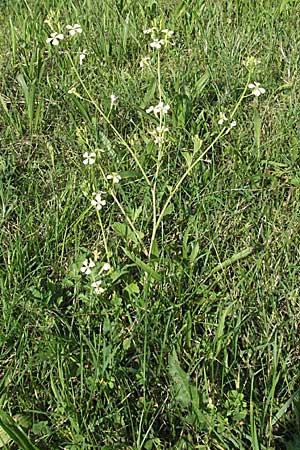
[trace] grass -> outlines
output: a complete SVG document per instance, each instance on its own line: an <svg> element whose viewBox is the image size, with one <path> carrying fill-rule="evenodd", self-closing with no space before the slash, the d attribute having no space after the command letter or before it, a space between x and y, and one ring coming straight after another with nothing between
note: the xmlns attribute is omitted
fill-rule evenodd
<svg viewBox="0 0 300 450"><path fill-rule="evenodd" d="M0 323L0 447L28 449L128 449L295 450L300 447L299 400L299 198L300 172L298 148L299 132L299 6L297 1L156 1L134 2L127 0L94 2L17 0L13 3L4 0L1 19L0 60L0 145L1 246L0 255L1 308ZM153 26L175 32L159 50L149 47L154 37L142 31ZM58 46L45 43L53 30L66 34ZM161 101L171 109L164 115L145 111ZM247 84L259 81L266 92L258 97L253 96ZM67 37L66 24L80 23L83 33ZM100 191L105 203L99 211L91 203L94 193ZM96 164L83 164L84 153L96 152ZM80 269L86 260L96 262L89 276ZM115 185L105 177L116 172L122 179ZM167 127L155 145L155 127ZM104 291L97 294L91 283L99 280ZM150 54L150 64L141 69L140 60ZM221 111L229 121L218 125ZM80 66L79 55L85 48L87 53ZM234 119L237 126L228 129Z"/></svg>

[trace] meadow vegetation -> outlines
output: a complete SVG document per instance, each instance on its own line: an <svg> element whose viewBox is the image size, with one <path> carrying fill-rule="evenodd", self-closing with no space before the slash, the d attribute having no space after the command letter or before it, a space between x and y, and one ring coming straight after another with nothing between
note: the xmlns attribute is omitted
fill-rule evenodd
<svg viewBox="0 0 300 450"><path fill-rule="evenodd" d="M300 412L299 281L300 273L299 44L300 6L298 0L143 0L43 0L2 0L0 55L0 197L1 201L0 254L0 448L40 449L209 450L300 450Z"/></svg>

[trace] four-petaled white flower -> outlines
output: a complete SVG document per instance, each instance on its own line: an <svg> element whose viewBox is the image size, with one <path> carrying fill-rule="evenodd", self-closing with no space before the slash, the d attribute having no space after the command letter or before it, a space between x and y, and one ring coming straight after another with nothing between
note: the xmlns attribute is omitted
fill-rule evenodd
<svg viewBox="0 0 300 450"><path fill-rule="evenodd" d="M54 32L52 33L51 33L49 38L45 41L48 43L50 43L55 46L58 46L61 40L64 39L64 35L60 33Z"/></svg>
<svg viewBox="0 0 300 450"><path fill-rule="evenodd" d="M102 196L103 192L97 192L99 193L93 192L93 194L91 194L95 197L91 200L91 204L96 207L97 210L101 210L103 206L107 205L106 204L106 200L102 199Z"/></svg>
<svg viewBox="0 0 300 450"><path fill-rule="evenodd" d="M80 270L83 274L87 275L91 274L92 270L91 269L95 267L95 262L90 259L85 259L87 260L83 261L82 266L80 269Z"/></svg>
<svg viewBox="0 0 300 450"><path fill-rule="evenodd" d="M145 111L148 113L154 112L155 115L161 114L165 114L169 111L170 107L169 104L164 104L161 100L155 107L151 106Z"/></svg>
<svg viewBox="0 0 300 450"><path fill-rule="evenodd" d="M105 289L101 287L102 281L100 280L96 281L94 281L91 285L94 289L96 294L99 295L103 294L105 291Z"/></svg>
<svg viewBox="0 0 300 450"><path fill-rule="evenodd" d="M78 24L74 24L73 26L71 25L66 25L66 27L69 31L69 33L72 37L73 36L77 33L82 33L83 30L82 29L80 25Z"/></svg>
<svg viewBox="0 0 300 450"><path fill-rule="evenodd" d="M83 159L83 164L86 165L91 165L95 163L96 157L96 153L94 152L88 153L90 152L85 152L83 155L84 161Z"/></svg>
<svg viewBox="0 0 300 450"><path fill-rule="evenodd" d="M252 94L257 97L265 93L265 89L261 87L260 88L260 83L256 82L255 82L248 85L249 88L252 89Z"/></svg>
<svg viewBox="0 0 300 450"><path fill-rule="evenodd" d="M118 173L114 172L111 174L107 175L107 180L112 180L113 183L116 184L120 182L121 178L121 177Z"/></svg>
<svg viewBox="0 0 300 450"><path fill-rule="evenodd" d="M111 103L111 104L115 103L118 97L117 97L113 94L110 95Z"/></svg>
<svg viewBox="0 0 300 450"><path fill-rule="evenodd" d="M160 33L164 33L167 38L170 38L174 33L174 31L168 29L164 29L160 31L162 32Z"/></svg>
<svg viewBox="0 0 300 450"><path fill-rule="evenodd" d="M143 67L149 66L150 56L146 55L148 56L143 57L140 62L139 64L141 68L145 68Z"/></svg>
<svg viewBox="0 0 300 450"><path fill-rule="evenodd" d="M83 64L83 60L84 60L87 54L87 50L86 49L82 49L84 50L80 53L79 58L79 64L81 65Z"/></svg>
<svg viewBox="0 0 300 450"><path fill-rule="evenodd" d="M162 39L158 40L160 39L154 39L153 42L150 43L150 46L153 48L160 49L163 44L164 44L164 40Z"/></svg>
<svg viewBox="0 0 300 450"><path fill-rule="evenodd" d="M220 119L218 120L218 124L221 125L223 125L224 122L229 120L227 119L226 115L222 112L220 112Z"/></svg>

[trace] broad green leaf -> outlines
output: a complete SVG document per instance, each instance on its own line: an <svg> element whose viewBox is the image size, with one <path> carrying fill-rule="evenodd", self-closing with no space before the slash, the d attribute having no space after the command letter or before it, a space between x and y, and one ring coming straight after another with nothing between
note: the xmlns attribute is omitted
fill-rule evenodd
<svg viewBox="0 0 300 450"><path fill-rule="evenodd" d="M128 292L129 295L135 294L139 294L140 292L139 286L135 283L131 283L127 285L124 289L124 290Z"/></svg>
<svg viewBox="0 0 300 450"><path fill-rule="evenodd" d="M195 154L201 149L203 142L203 140L199 138L199 136L198 135L194 135L192 139L193 141L194 146L193 150L193 154Z"/></svg>
<svg viewBox="0 0 300 450"><path fill-rule="evenodd" d="M26 416L16 416L13 418L6 413L0 410L0 426L2 429L1 439L3 435L4 442L1 443L1 446L3 446L10 441L9 440L5 442L8 438L18 445L21 450L39 450L34 444L33 445L21 427L29 428L30 423Z"/></svg>
<svg viewBox="0 0 300 450"><path fill-rule="evenodd" d="M206 72L199 78L195 84L194 89L196 96L198 96L201 94L209 80L209 74L210 73Z"/></svg>
<svg viewBox="0 0 300 450"><path fill-rule="evenodd" d="M120 236L123 237L126 241L130 240L136 244L140 243L139 242L137 235L137 233L141 241L144 237L144 233L139 231L134 232L126 223L115 222L112 226L113 230Z"/></svg>
<svg viewBox="0 0 300 450"><path fill-rule="evenodd" d="M196 411L197 411L199 407L199 397L196 386L191 383L189 375L181 368L178 359L177 354L174 349L169 358L169 373L173 383L173 391L176 401L180 403L183 408L187 408L192 404Z"/></svg>

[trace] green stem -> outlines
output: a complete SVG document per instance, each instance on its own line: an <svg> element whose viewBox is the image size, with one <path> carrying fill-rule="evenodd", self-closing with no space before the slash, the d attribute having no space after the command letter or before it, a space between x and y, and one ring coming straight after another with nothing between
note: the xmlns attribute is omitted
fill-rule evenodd
<svg viewBox="0 0 300 450"><path fill-rule="evenodd" d="M159 215L153 228L151 240L150 245L150 249L152 249L155 237L159 226L162 220L166 210L170 203L172 199L184 181L194 168L203 158L221 137L224 133L227 127L223 127L216 137L212 142L198 158L190 165L186 171L179 180L169 195ZM243 99L247 90L250 77L250 72L249 74L247 83L241 95L230 116L232 119ZM148 253L151 254L151 252Z"/></svg>
<svg viewBox="0 0 300 450"><path fill-rule="evenodd" d="M103 224L99 210L97 208L96 212L97 211L98 220L100 225L103 241L104 246L106 254L107 262L109 262L110 258L109 249L108 251L107 241Z"/></svg>

